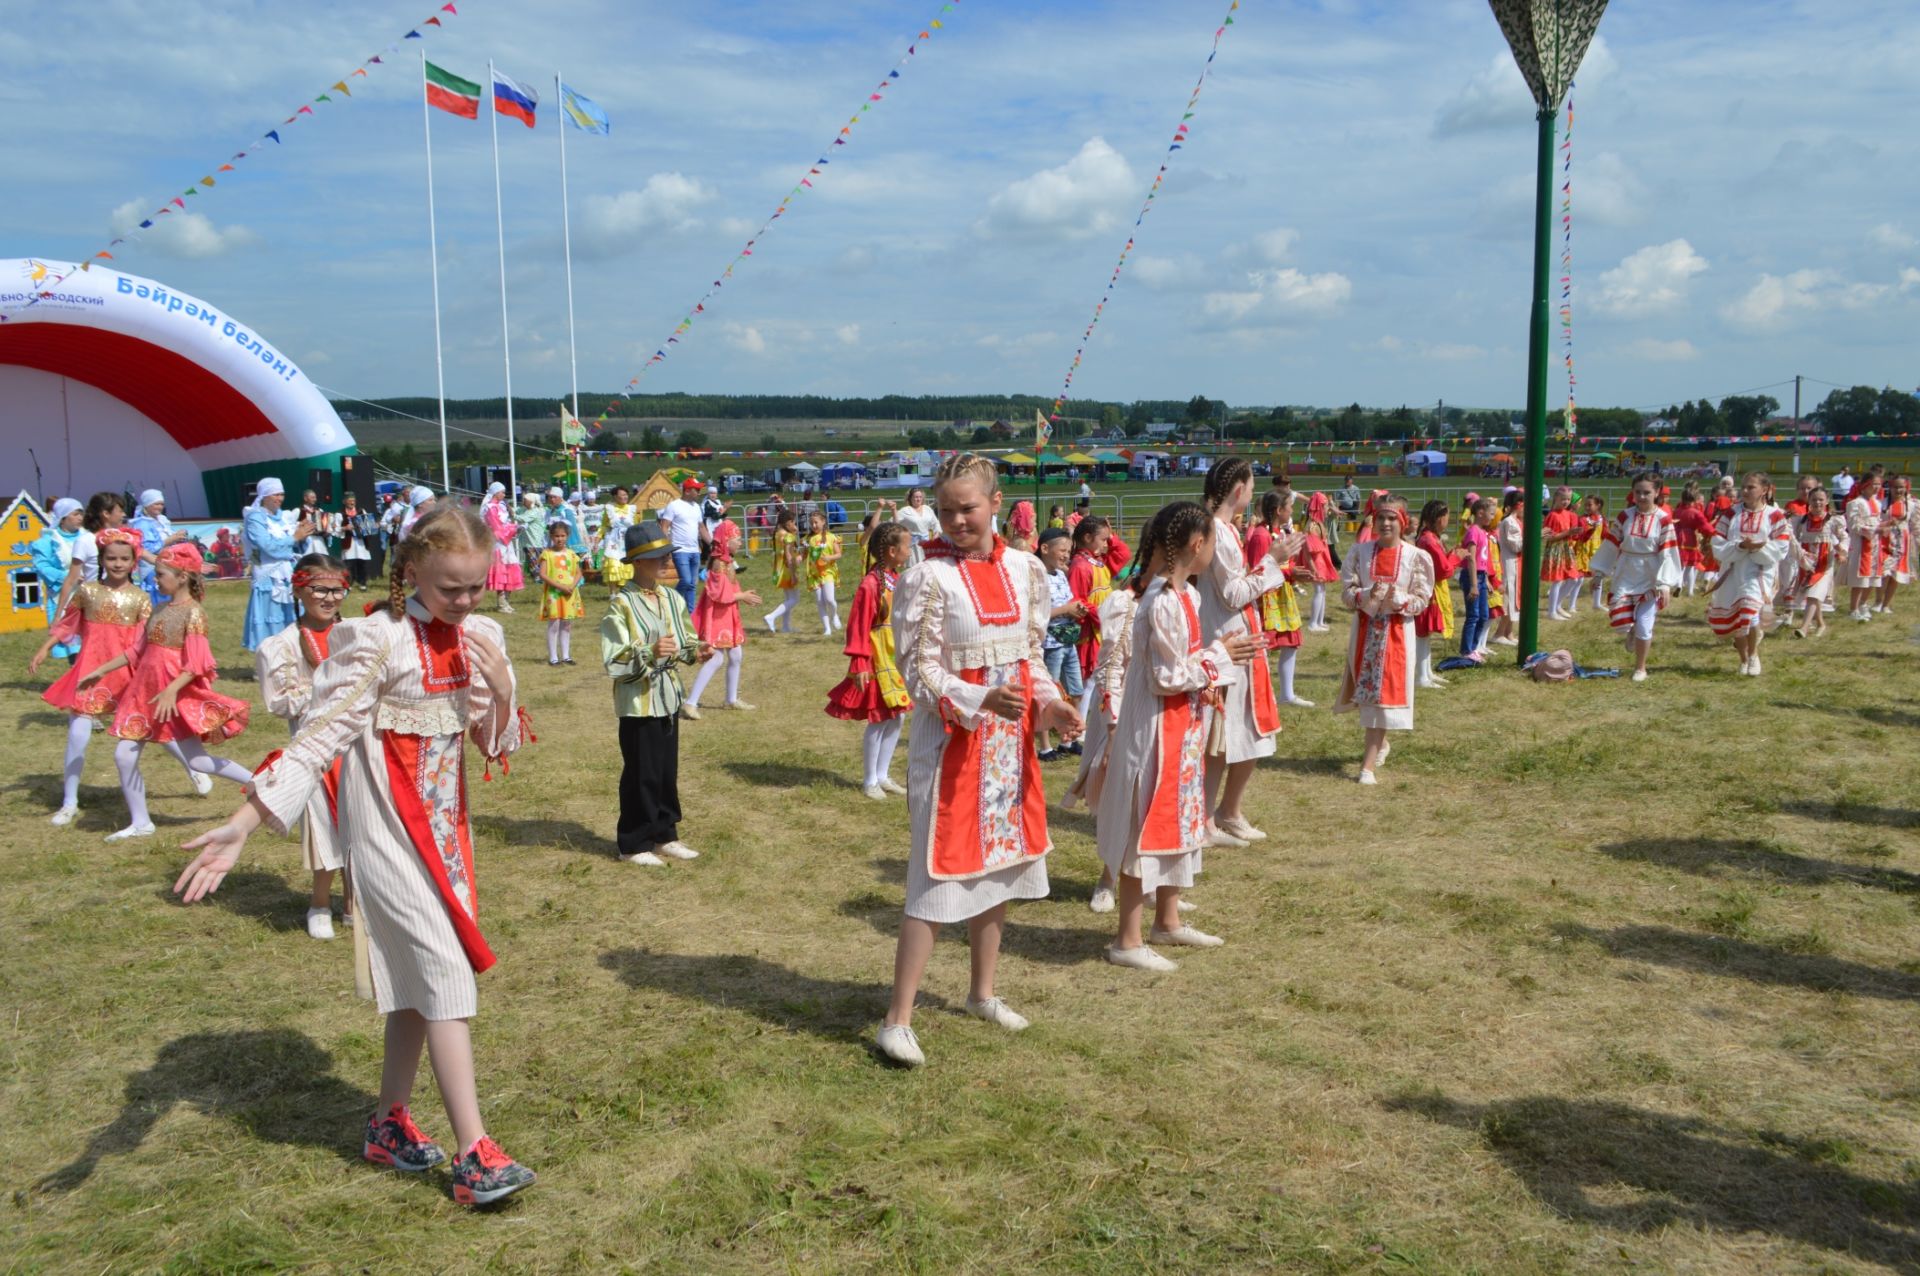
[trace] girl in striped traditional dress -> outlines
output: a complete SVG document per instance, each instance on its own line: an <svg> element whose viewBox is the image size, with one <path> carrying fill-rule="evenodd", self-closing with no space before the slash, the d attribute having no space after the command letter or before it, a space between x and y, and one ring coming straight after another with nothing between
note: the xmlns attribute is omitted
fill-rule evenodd
<svg viewBox="0 0 1920 1276"><path fill-rule="evenodd" d="M341 761L338 822L358 905L356 924L366 939L367 974L387 1026L378 1110L367 1120L362 1154L370 1162L410 1172L423 1172L448 1158L414 1121L408 1108L423 1046L427 1051L460 1150L452 1174L453 1195L464 1204L485 1205L531 1185L535 1175L509 1158L487 1134L479 1112L469 1022L478 1007L475 975L496 961L478 926L464 752L469 738L490 763L505 760L522 742L524 728L501 626L474 609L484 595L494 539L474 513L448 504L423 515L395 549L387 610L336 625L299 735L255 775L252 796L225 824L186 844L200 852L174 885L186 903L216 891L238 860L250 833L263 824L283 834L301 817L336 758Z"/></svg>
<svg viewBox="0 0 1920 1276"><path fill-rule="evenodd" d="M1806 612L1802 625L1793 631L1800 638L1824 637L1829 627L1824 618L1824 612L1833 600L1836 570L1847 556L1848 536L1845 520L1833 513L1831 499L1825 489L1815 488L1805 497L1806 513L1793 519L1796 550L1793 561L1798 564L1793 601Z"/></svg>
<svg viewBox="0 0 1920 1276"><path fill-rule="evenodd" d="M1143 943L1142 918L1149 893L1155 902L1152 944L1215 948L1225 941L1184 924L1179 917L1180 891L1193 885L1215 835L1208 818L1204 750L1211 714L1221 710L1221 688L1264 659L1260 638L1240 628L1208 641L1193 577L1207 569L1223 527L1212 511L1183 500L1162 508L1142 535L1138 569L1147 583L1133 620L1133 656L1127 671L1121 713L1108 746L1110 775L1098 802L1097 842L1104 867L1119 883L1117 934L1105 957L1116 966L1167 972L1178 966Z"/></svg>
<svg viewBox="0 0 1920 1276"><path fill-rule="evenodd" d="M1789 516L1772 502L1772 484L1764 472L1747 473L1740 489L1743 502L1718 520L1713 545L1714 556L1721 565L1718 580L1708 605L1707 620L1717 636L1732 640L1741 659L1740 674L1758 677L1762 671L1758 651L1765 632L1772 627L1773 600L1777 589L1777 576L1795 541Z"/></svg>
<svg viewBox="0 0 1920 1276"><path fill-rule="evenodd" d="M1616 631L1625 631L1625 643L1636 659L1631 681L1645 681L1656 617L1681 581L1681 566L1673 516L1658 504L1659 484L1653 476L1644 474L1635 479L1631 488L1631 506L1609 523L1591 567L1596 574L1610 578L1611 596L1609 622Z"/></svg>
<svg viewBox="0 0 1920 1276"><path fill-rule="evenodd" d="M943 536L925 544L925 559L901 577L893 622L903 676L917 709L910 744L908 804L912 823L904 916L897 946L890 1008L875 1044L885 1058L908 1067L926 1061L911 1027L914 1003L940 924L967 921L972 958L967 1013L1014 1032L1029 1025L993 992L1000 940L1009 901L1044 898L1048 891L1045 857L1052 848L1035 734L1051 729L1077 737L1080 718L1045 672L1042 645L1052 603L1042 564L1032 555L1009 549L991 528L1002 501L995 465L986 457L961 452L943 460L932 484Z"/></svg>
<svg viewBox="0 0 1920 1276"><path fill-rule="evenodd" d="M1912 560L1913 544L1911 525L1916 511L1911 495L1911 480L1903 475L1886 479L1888 493L1886 504L1882 542L1884 567L1880 594L1875 611L1890 613L1899 586L1911 581L1914 576Z"/></svg>
<svg viewBox="0 0 1920 1276"><path fill-rule="evenodd" d="M1426 610L1435 586L1430 558L1405 538L1406 507L1401 497L1389 496L1375 503L1372 540L1355 546L1342 568L1343 597L1353 612L1353 627L1335 712L1357 711L1366 736L1358 779L1362 785L1376 784L1375 772L1389 757L1388 730L1412 731L1416 669L1414 618Z"/></svg>

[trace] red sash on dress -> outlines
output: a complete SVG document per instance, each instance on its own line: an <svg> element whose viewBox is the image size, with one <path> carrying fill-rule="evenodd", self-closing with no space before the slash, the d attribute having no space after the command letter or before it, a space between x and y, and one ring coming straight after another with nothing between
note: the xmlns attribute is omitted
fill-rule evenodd
<svg viewBox="0 0 1920 1276"><path fill-rule="evenodd" d="M1264 646L1249 665L1250 677L1249 691L1256 727L1261 735L1272 735L1282 729ZM1244 610L1248 634L1257 636L1261 631L1258 617L1253 606L1249 605Z"/></svg>
<svg viewBox="0 0 1920 1276"><path fill-rule="evenodd" d="M1196 846L1204 833L1204 797L1196 806L1191 792L1199 782L1200 736L1204 728L1204 715L1199 712L1195 693L1182 692L1159 696L1159 766L1152 798L1145 814L1138 846L1140 854L1177 854ZM1189 657L1200 650L1200 625L1193 603L1184 593L1178 595L1186 613ZM1183 827L1198 817L1199 830ZM1264 666L1264 655L1256 661Z"/></svg>
<svg viewBox="0 0 1920 1276"><path fill-rule="evenodd" d="M969 879L1044 855L1049 846L1045 792L1034 744L1037 716L1028 661L1019 662L1016 685L1022 690L1026 708L1018 723L985 713L972 731L951 722L942 755L935 834L929 853L930 875L937 880ZM959 670L958 678L969 685L986 686L986 668ZM988 800L1010 788L1017 790L1009 805Z"/></svg>
<svg viewBox="0 0 1920 1276"><path fill-rule="evenodd" d="M1355 611L1355 618L1359 628L1350 670L1354 703L1375 705L1384 708L1400 708L1409 705L1405 648L1406 636L1399 615L1371 616L1363 611ZM1397 580L1403 543L1389 550L1376 551L1369 567L1369 584Z"/></svg>
<svg viewBox="0 0 1920 1276"><path fill-rule="evenodd" d="M484 972L497 961L477 926L477 922L455 895L441 848L435 844L427 802L420 791L424 737L385 730L381 734L387 763L389 783L396 811L441 898L466 957L475 972ZM464 766L460 766L458 784L459 813L455 823L455 848L460 858L477 915L477 885L473 872L473 859L467 815L467 800Z"/></svg>

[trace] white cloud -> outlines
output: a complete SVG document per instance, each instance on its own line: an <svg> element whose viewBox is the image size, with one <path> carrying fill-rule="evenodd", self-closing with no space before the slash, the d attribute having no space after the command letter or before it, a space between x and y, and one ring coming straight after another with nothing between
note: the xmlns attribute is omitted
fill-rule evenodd
<svg viewBox="0 0 1920 1276"><path fill-rule="evenodd" d="M1387 354L1443 362L1462 362L1483 358L1487 352L1485 348L1474 344L1447 342L1429 342L1422 339L1409 342L1389 333L1372 342L1354 348L1364 351L1376 351Z"/></svg>
<svg viewBox="0 0 1920 1276"><path fill-rule="evenodd" d="M1649 362L1682 362L1700 358L1700 351L1687 339L1664 340L1653 338L1638 338L1620 348L1620 353L1631 359Z"/></svg>
<svg viewBox="0 0 1920 1276"><path fill-rule="evenodd" d="M1138 183L1128 162L1101 137L1095 135L1067 163L1035 173L1012 182L990 198L985 216L975 224L975 232L1021 234L1041 237L1075 239L1109 230L1116 226L1129 198L1139 194Z"/></svg>
<svg viewBox="0 0 1920 1276"><path fill-rule="evenodd" d="M652 174L642 189L624 191L614 195L593 195L586 200L575 242L577 250L590 257L612 256L636 247L639 236L654 230L686 231L699 226L694 211L717 198L717 192L703 181L674 172Z"/></svg>
<svg viewBox="0 0 1920 1276"><path fill-rule="evenodd" d="M1589 223L1612 227L1632 226L1644 220L1647 208L1654 204L1645 185L1617 152L1606 151L1575 160L1572 176L1572 212L1577 224ZM1488 215L1509 227L1529 228L1535 198L1536 174L1515 174L1500 183L1489 202ZM1555 172L1555 197L1558 201L1559 174Z"/></svg>
<svg viewBox="0 0 1920 1276"><path fill-rule="evenodd" d="M1684 302L1689 281L1710 267L1684 237L1663 244L1644 247L1623 258L1619 265L1599 274L1595 308L1603 313L1620 317L1638 317L1673 311Z"/></svg>
<svg viewBox="0 0 1920 1276"><path fill-rule="evenodd" d="M1287 261L1294 245L1299 240L1299 232L1290 228L1279 227L1262 232L1254 236L1246 251L1255 259L1269 266L1277 266Z"/></svg>
<svg viewBox="0 0 1920 1276"><path fill-rule="evenodd" d="M744 353L757 356L766 353L767 343L762 333L757 327L731 322L723 326L723 336L729 346Z"/></svg>
<svg viewBox="0 0 1920 1276"><path fill-rule="evenodd" d="M1438 109L1432 131L1434 136L1442 137L1521 126L1533 121L1535 107L1532 96L1510 52L1503 50ZM1603 36L1595 36L1580 70L1576 84L1590 89L1609 77L1618 65Z"/></svg>
<svg viewBox="0 0 1920 1276"><path fill-rule="evenodd" d="M1310 274L1291 267L1249 272L1245 290L1210 292L1203 301L1203 312L1208 319L1229 325L1251 322L1276 322L1335 313L1352 297L1352 283L1347 277L1336 272Z"/></svg>
<svg viewBox="0 0 1920 1276"><path fill-rule="evenodd" d="M1723 317L1737 326L1753 329L1776 329L1786 326L1793 317L1830 310L1858 310L1876 303L1893 290L1887 285L1845 281L1834 270L1804 269L1780 277L1765 272L1747 292L1721 309Z"/></svg>
<svg viewBox="0 0 1920 1276"><path fill-rule="evenodd" d="M1920 270L1913 267L1904 267L1900 273L1900 291L1904 293L1920 288Z"/></svg>
<svg viewBox="0 0 1920 1276"><path fill-rule="evenodd" d="M1205 267L1197 258L1185 254L1176 259L1139 254L1131 257L1130 274L1143 286L1155 292L1167 292L1200 287L1204 281Z"/></svg>
<svg viewBox="0 0 1920 1276"><path fill-rule="evenodd" d="M990 333L978 339L976 345L1010 356L1033 351L1052 345L1059 340L1059 334L1051 331L1036 331L1015 336L998 333Z"/></svg>
<svg viewBox="0 0 1920 1276"><path fill-rule="evenodd" d="M759 224L748 218L738 216L725 218L717 223L717 228L724 234L731 237L745 237L757 229Z"/></svg>
<svg viewBox="0 0 1920 1276"><path fill-rule="evenodd" d="M214 257L259 243L259 235L239 224L220 229L204 214L175 210L167 215L154 217L152 229L141 233L140 244L163 256L198 259ZM136 230L140 221L147 218L153 208L138 201L130 201L115 208L109 220L115 236L125 236Z"/></svg>
<svg viewBox="0 0 1920 1276"><path fill-rule="evenodd" d="M1920 239L1893 223L1881 223L1873 228L1868 234L1868 239L1874 246L1893 252L1906 252L1920 245Z"/></svg>
<svg viewBox="0 0 1920 1276"><path fill-rule="evenodd" d="M835 330L835 335L841 344L849 347L858 345L861 337L861 326L857 322L838 326Z"/></svg>

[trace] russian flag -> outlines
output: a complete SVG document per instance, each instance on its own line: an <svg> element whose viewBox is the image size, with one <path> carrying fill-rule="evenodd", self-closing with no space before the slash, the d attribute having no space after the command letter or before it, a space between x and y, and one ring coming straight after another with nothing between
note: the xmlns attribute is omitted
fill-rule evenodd
<svg viewBox="0 0 1920 1276"><path fill-rule="evenodd" d="M492 84L494 105L497 112L520 120L529 128L535 127L535 113L538 101L537 93L495 69Z"/></svg>

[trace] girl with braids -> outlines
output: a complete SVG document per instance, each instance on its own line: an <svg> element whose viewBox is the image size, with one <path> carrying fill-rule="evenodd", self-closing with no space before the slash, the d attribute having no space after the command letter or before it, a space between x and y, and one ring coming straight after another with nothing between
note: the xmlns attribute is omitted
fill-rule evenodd
<svg viewBox="0 0 1920 1276"><path fill-rule="evenodd" d="M1405 539L1406 503L1395 495L1377 500L1372 525L1373 539L1355 546L1342 568L1343 597L1354 613L1349 652L1334 712L1357 711L1366 735L1358 781L1363 785L1376 784L1375 771L1389 756L1388 730L1412 731L1416 656L1413 619L1428 608L1435 586L1431 559Z"/></svg>
<svg viewBox="0 0 1920 1276"><path fill-rule="evenodd" d="M1338 581L1338 567L1333 558L1330 547L1328 515L1330 511L1330 499L1324 491L1315 491L1308 499L1305 542L1297 557L1299 564L1310 568L1313 593L1306 628L1307 632L1328 632L1331 628L1326 619L1327 586Z"/></svg>
<svg viewBox="0 0 1920 1276"><path fill-rule="evenodd" d="M783 603L763 618L770 632L793 633L792 617L798 598L803 559L797 527L797 513L792 509L784 506L779 509L772 538L773 550L774 586L783 592Z"/></svg>
<svg viewBox="0 0 1920 1276"><path fill-rule="evenodd" d="M473 512L449 503L424 513L394 551L387 609L332 628L329 657L315 669L313 693L298 735L255 774L251 797L223 824L186 844L199 851L174 886L192 904L216 890L238 860L249 835L263 824L282 834L303 815L337 759L340 763L337 826L353 884L368 981L387 1024L379 1107L366 1123L362 1155L374 1164L421 1173L448 1157L415 1123L408 1108L423 1047L427 1050L460 1151L451 1175L455 1199L472 1206L494 1202L535 1182L532 1172L512 1161L487 1134L479 1110L468 1021L476 1011L476 974L496 960L479 930L463 745L469 737L489 762L502 761L521 745L524 728L500 624L474 610L486 593L494 537Z"/></svg>
<svg viewBox="0 0 1920 1276"><path fill-rule="evenodd" d="M108 836L108 842L152 836L156 830L149 815L139 761L145 742L177 745L191 771L248 785L252 777L245 767L207 753L202 742L234 737L247 727L249 704L211 690L218 671L208 641L202 574L206 566L196 543L183 540L165 548L156 558L156 584L171 602L152 616L143 636L125 653L94 668L77 682L80 691L131 664L134 673L119 695L109 731L119 739L115 759L130 817L130 825Z"/></svg>
<svg viewBox="0 0 1920 1276"><path fill-rule="evenodd" d="M901 576L893 622L903 676L916 708L910 747L908 802L912 827L905 909L896 953L892 1002L875 1044L885 1058L908 1067L925 1061L910 1024L915 1000L940 924L967 921L972 957L967 1013L1018 1032L1029 1024L994 994L994 977L1008 900L1044 898L1048 891L1045 857L1051 849L1043 780L1035 746L1036 734L1052 728L1077 737L1080 718L1044 671L1042 644L1052 603L1041 563L1031 555L1012 550L991 530L1002 501L993 462L984 456L960 452L941 461L932 484L943 536L925 544L925 560Z"/></svg>
<svg viewBox="0 0 1920 1276"><path fill-rule="evenodd" d="M1076 649L1085 688L1078 707L1084 719L1089 713L1093 694L1092 681L1104 635L1099 614L1113 588L1113 570L1109 563L1116 534L1105 517L1088 515L1080 518L1073 529L1067 578L1074 597L1086 610L1080 621L1082 637Z"/></svg>
<svg viewBox="0 0 1920 1276"><path fill-rule="evenodd" d="M291 583L300 614L294 625L262 641L255 654L256 681L269 712L286 720L295 737L312 702L316 669L328 657L331 635L349 584L347 565L326 554L307 554L295 563ZM341 762L335 759L319 789L309 798L301 818L303 858L314 879L306 919L307 933L317 941L334 939L331 905L331 877L345 867L335 823ZM345 911L351 920L351 898Z"/></svg>
<svg viewBox="0 0 1920 1276"><path fill-rule="evenodd" d="M54 612L56 616L64 612L73 594L82 583L101 579L98 537L101 532L121 528L128 519L123 497L120 493L102 491L94 494L88 501L81 522L79 531L72 544L69 555L71 565L62 585Z"/></svg>
<svg viewBox="0 0 1920 1276"><path fill-rule="evenodd" d="M1796 554L1788 563L1797 565L1794 602L1805 610L1805 621L1793 632L1799 638L1824 637L1829 627L1824 618L1825 609L1833 603L1835 568L1847 558L1849 542L1844 519L1833 514L1830 495L1822 488L1814 488L1806 497L1806 512L1792 519L1796 541Z"/></svg>
<svg viewBox="0 0 1920 1276"><path fill-rule="evenodd" d="M1617 631L1626 630L1625 643L1636 659L1631 681L1645 681L1656 618L1683 579L1674 516L1658 505L1660 485L1652 474L1642 474L1634 479L1630 492L1631 505L1609 523L1592 564L1594 573L1610 578L1610 625Z"/></svg>
<svg viewBox="0 0 1920 1276"><path fill-rule="evenodd" d="M1417 685L1422 688L1440 688L1449 684L1433 671L1432 644L1435 638L1446 639L1453 634L1453 612L1450 580L1469 558L1465 550L1457 556L1447 552L1444 539L1451 512L1446 500L1431 500L1422 507L1415 547L1428 557L1432 573L1433 589L1431 602L1415 619Z"/></svg>
<svg viewBox="0 0 1920 1276"><path fill-rule="evenodd" d="M1773 604L1781 565L1796 545L1789 515L1772 502L1773 485L1763 472L1745 474L1741 487L1741 504L1717 521L1712 552L1722 566L1707 608L1707 621L1718 637L1731 638L1741 659L1740 674L1757 677L1763 672L1758 653L1765 632L1773 627Z"/></svg>
<svg viewBox="0 0 1920 1276"><path fill-rule="evenodd" d="M571 654L571 633L573 621L584 615L580 593L584 574L581 556L568 545L575 524L563 518L553 518L548 525L549 545L537 559L536 574L542 585L541 619L547 621L548 665L574 664Z"/></svg>
<svg viewBox="0 0 1920 1276"><path fill-rule="evenodd" d="M829 636L842 626L835 597L839 576L838 564L843 552L840 537L830 530L825 515L816 511L810 515L809 532L802 545L807 585L813 592L824 635Z"/></svg>
<svg viewBox="0 0 1920 1276"><path fill-rule="evenodd" d="M890 778L891 761L912 702L896 662L892 624L892 600L900 572L906 568L916 549L907 525L885 521L874 528L866 543L865 571L851 601L843 650L849 659L847 676L830 691L825 713L841 720L863 722L863 793L870 799L883 800L890 794L905 796L908 791Z"/></svg>
<svg viewBox="0 0 1920 1276"><path fill-rule="evenodd" d="M1250 462L1240 457L1225 457L1208 470L1204 490L1205 504L1214 521L1211 552L1196 567L1201 622L1206 643L1259 630L1254 605L1263 594L1278 587L1287 579L1287 565L1303 546L1303 538L1291 531L1272 539L1267 555L1249 564L1232 523L1250 502L1253 478ZM1242 846L1267 836L1246 819L1241 805L1257 759L1273 755L1281 721L1265 656L1242 666L1225 690L1209 742L1206 770L1206 788L1214 846Z"/></svg>
<svg viewBox="0 0 1920 1276"><path fill-rule="evenodd" d="M1202 596L1190 583L1229 538L1215 515L1193 502L1179 501L1161 509L1143 538L1138 580L1146 582L1132 625L1133 658L1127 668L1121 712L1108 747L1111 782L1104 786L1098 803L1097 842L1103 866L1119 880L1118 929L1105 958L1116 966L1168 972L1178 967L1143 944L1141 928L1145 897L1152 893L1155 909L1152 944L1214 948L1224 941L1183 923L1179 918L1180 891L1195 884L1206 846L1217 844L1207 817L1204 747L1212 708L1219 713L1223 689L1250 667L1265 666L1258 637L1237 629L1209 642L1205 637Z"/></svg>
<svg viewBox="0 0 1920 1276"><path fill-rule="evenodd" d="M741 534L737 523L724 518L712 529L706 577L692 619L696 635L714 651L701 666L681 711L686 718L698 721L700 696L723 665L726 669L724 709L749 710L756 708L739 697L739 684L746 634L738 612L741 602L759 606L762 598L756 591L741 591L732 554ZM624 556L624 530L619 547L608 552L616 559Z"/></svg>
<svg viewBox="0 0 1920 1276"><path fill-rule="evenodd" d="M1312 569L1302 565L1298 554L1284 567L1282 584L1260 596L1258 609L1259 633L1266 649L1272 653L1280 681L1279 704L1313 708L1314 703L1297 695L1294 689L1295 668L1302 641L1303 626L1296 582L1305 583L1312 579ZM1261 497L1259 521L1246 533L1244 545L1246 562L1259 562L1266 556L1275 538L1292 531L1291 494L1272 489Z"/></svg>

